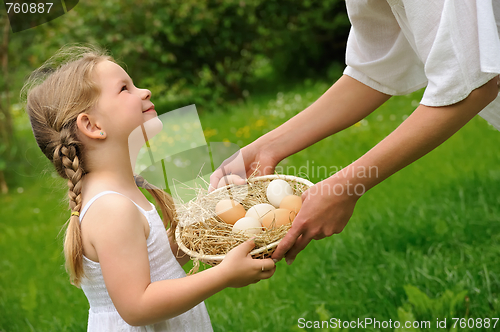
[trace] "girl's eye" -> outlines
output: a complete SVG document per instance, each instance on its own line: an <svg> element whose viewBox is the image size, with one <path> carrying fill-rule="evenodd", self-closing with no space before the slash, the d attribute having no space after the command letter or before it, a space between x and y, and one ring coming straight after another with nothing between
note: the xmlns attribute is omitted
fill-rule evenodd
<svg viewBox="0 0 500 332"><path fill-rule="evenodd" d="M127 86L125 84L121 89L121 91L127 90Z"/></svg>

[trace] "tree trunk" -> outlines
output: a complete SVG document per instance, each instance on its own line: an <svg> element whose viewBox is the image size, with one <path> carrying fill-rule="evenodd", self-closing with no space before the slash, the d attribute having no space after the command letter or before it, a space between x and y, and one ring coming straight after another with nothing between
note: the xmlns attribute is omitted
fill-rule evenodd
<svg viewBox="0 0 500 332"><path fill-rule="evenodd" d="M0 171L0 189L3 195L8 193L8 187L4 177L4 172L2 171Z"/></svg>
<svg viewBox="0 0 500 332"><path fill-rule="evenodd" d="M5 95L5 102L2 108L4 112L6 128L7 138L8 142L11 143L13 136L13 123L10 111L10 94L9 83L8 58L10 25L7 17L6 16L3 28L3 40L1 48L2 59L1 60L2 64L3 88Z"/></svg>
<svg viewBox="0 0 500 332"><path fill-rule="evenodd" d="M8 51L10 27L9 21L7 16L3 16L3 28L2 35L3 39L0 47L2 75L2 81L0 86L3 93L4 97L0 97L0 111L2 114L2 121L0 121L0 143L6 147L3 152L5 160L12 146L13 140L13 123L10 111L10 97L8 79ZM0 170L0 191L4 194L8 192L8 187L5 178L3 170Z"/></svg>

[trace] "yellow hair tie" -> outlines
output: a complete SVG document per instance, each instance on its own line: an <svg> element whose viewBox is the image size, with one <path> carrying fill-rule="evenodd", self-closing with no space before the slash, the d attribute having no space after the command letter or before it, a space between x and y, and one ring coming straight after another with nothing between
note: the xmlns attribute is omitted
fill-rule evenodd
<svg viewBox="0 0 500 332"><path fill-rule="evenodd" d="M73 215L79 217L80 213L77 211L73 211L71 214L72 217Z"/></svg>

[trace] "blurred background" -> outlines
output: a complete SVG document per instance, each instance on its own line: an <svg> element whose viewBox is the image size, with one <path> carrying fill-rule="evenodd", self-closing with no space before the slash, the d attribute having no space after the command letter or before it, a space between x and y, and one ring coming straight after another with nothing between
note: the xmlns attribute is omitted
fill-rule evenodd
<svg viewBox="0 0 500 332"><path fill-rule="evenodd" d="M178 1L89 1L81 2L63 16L34 28L12 34L4 8L0 10L2 30L1 56L2 72L0 76L1 100L1 130L0 185L3 192L8 188L7 179L12 180L6 165L18 160L14 122L20 116L19 92L27 75L40 65L64 45L71 43L90 43L106 48L115 59L125 67L137 86L151 89L157 110L161 113L194 103L200 112L224 109L234 103L242 100L258 87L263 90L277 83L310 76L328 77L343 61L345 44L349 25L342 0L314 1L200 1L196 0Z"/></svg>
<svg viewBox="0 0 500 332"><path fill-rule="evenodd" d="M62 46L71 43L91 43L105 48L128 71L136 86L149 89L159 114L195 103L207 142L232 142L242 147L279 125L311 104L341 76L349 25L343 0L171 0L167 1L85 0L56 20L16 33L11 31L4 7L0 8L0 305L0 331L86 331L88 304L82 291L70 285L63 266L62 244L63 226L69 215L66 184L56 173L37 147L19 93L26 77ZM280 262L275 277L242 289L227 289L206 301L215 331L283 331L322 330L300 326L299 320L320 321L336 318L347 321L368 318L389 321L432 321L432 328L417 326L412 331L437 331L436 319L448 319L447 331L494 331L500 324L458 325L453 328L452 318L482 319L498 317L500 284L500 155L496 150L500 137L499 133L477 116L445 144L376 187L360 200L353 217L343 233L321 241L313 241L290 267ZM282 173L301 176L317 182L332 174L318 171L321 165L340 170L366 152L398 126L418 106L422 90L406 96L394 97L377 111L353 126L280 162ZM397 330L393 328L367 327L366 331ZM306 165L306 173L292 174Z"/></svg>

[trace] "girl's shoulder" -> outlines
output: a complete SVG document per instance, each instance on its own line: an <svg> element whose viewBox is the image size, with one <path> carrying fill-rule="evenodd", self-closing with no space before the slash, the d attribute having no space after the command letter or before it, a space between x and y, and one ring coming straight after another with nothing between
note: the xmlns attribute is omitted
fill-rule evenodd
<svg viewBox="0 0 500 332"><path fill-rule="evenodd" d="M140 234L144 234L144 239L148 238L150 229L148 221L131 199L119 194L106 193L101 195L95 195L88 201L82 210L83 214L80 214L81 230L85 256L94 261L99 261L96 248L109 241L112 235L113 241L124 244Z"/></svg>
<svg viewBox="0 0 500 332"><path fill-rule="evenodd" d="M82 222L84 218L88 215L97 214L94 212L100 212L97 215L108 212L112 212L116 213L120 211L121 208L131 205L135 205L132 201L125 196L117 192L109 190L104 190L106 191L89 192L89 194L84 196L82 200L82 205L80 213L80 221Z"/></svg>
<svg viewBox="0 0 500 332"><path fill-rule="evenodd" d="M86 200L82 200L82 208L80 214L80 222L82 223L89 219L103 220L100 222L111 222L115 220L137 220L142 215L143 208L142 208L132 200L126 196L117 192L111 191L103 191Z"/></svg>

